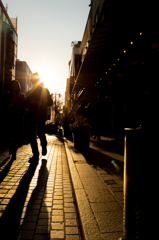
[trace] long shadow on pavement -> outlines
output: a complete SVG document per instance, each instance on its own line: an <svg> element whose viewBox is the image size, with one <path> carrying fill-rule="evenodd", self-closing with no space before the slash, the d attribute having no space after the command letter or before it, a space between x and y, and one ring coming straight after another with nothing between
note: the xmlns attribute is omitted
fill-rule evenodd
<svg viewBox="0 0 159 240"><path fill-rule="evenodd" d="M29 186L30 183L35 171L36 167L36 165L31 164L23 177L20 182L16 192L10 201L3 215L0 220L1 232L1 239L7 240L5 239L14 239L18 229L23 208L26 197L28 192Z"/></svg>
<svg viewBox="0 0 159 240"><path fill-rule="evenodd" d="M0 167L1 169L2 167L2 171L0 168L0 183L1 183L8 173L11 166L14 160L12 157L8 156L1 160ZM26 138L25 138L21 140L19 144L19 148L23 146L23 145L27 145L29 142L30 141ZM8 151L8 155L9 154L9 150L7 147L5 153L6 152ZM8 146L4 146L6 147Z"/></svg>
<svg viewBox="0 0 159 240"><path fill-rule="evenodd" d="M49 174L46 164L47 166L47 160L45 159L41 159L42 164L41 165L38 176L37 183L33 191L30 199L28 203L26 212L24 220L16 239L24 239L28 238L29 239L33 239L35 233L38 238L39 234L40 234L41 239L45 239L43 240L49 239L49 235L50 231L49 226L50 228L50 224L49 207L51 210L50 202L48 202L47 196L46 185L48 178Z"/></svg>
<svg viewBox="0 0 159 240"><path fill-rule="evenodd" d="M13 161L12 157L10 160L10 157L7 157L7 159L6 157L0 165L0 169L3 165L4 167L0 172L0 183L1 183L9 171L10 168L13 162Z"/></svg>

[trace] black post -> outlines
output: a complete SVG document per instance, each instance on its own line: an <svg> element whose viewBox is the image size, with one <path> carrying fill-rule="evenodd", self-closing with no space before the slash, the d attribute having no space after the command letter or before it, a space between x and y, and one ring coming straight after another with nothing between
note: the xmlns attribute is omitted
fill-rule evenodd
<svg viewBox="0 0 159 240"><path fill-rule="evenodd" d="M141 239L141 214L142 210L143 198L142 200L143 192L142 193L143 175L142 167L144 159L142 155L143 153L143 127L138 127L136 128L125 128L125 135L124 158L124 198L123 221L123 238L121 239L132 240L137 239Z"/></svg>

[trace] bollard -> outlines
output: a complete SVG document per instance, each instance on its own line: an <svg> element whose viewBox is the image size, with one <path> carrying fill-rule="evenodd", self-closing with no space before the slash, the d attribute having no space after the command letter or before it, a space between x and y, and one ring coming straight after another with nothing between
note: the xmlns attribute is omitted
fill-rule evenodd
<svg viewBox="0 0 159 240"><path fill-rule="evenodd" d="M143 136L143 127L141 126L136 128L124 128L125 132L124 155L124 187L123 192L124 196L123 201L124 199L123 218L123 238L119 238L122 239L131 240L138 239L142 239L141 234L142 236L141 223L142 208L143 202L143 192L142 188L143 180L143 152L144 141Z"/></svg>

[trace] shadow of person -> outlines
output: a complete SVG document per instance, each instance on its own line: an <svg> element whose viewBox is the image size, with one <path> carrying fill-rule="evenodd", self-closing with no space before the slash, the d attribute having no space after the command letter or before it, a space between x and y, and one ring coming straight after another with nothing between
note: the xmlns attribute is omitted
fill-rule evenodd
<svg viewBox="0 0 159 240"><path fill-rule="evenodd" d="M52 201L50 203L47 198L47 193L46 186L48 178L49 173L47 167L47 160L45 159L41 159L42 164L39 170L37 182L30 199L27 205L27 209L26 212L25 217L17 235L18 240L19 239L24 238L33 239L34 235L40 235L41 239L49 239L50 225L50 218L49 211L51 214L52 205L51 207Z"/></svg>
<svg viewBox="0 0 159 240"><path fill-rule="evenodd" d="M1 172L0 170L0 184L6 176L9 171L10 168L14 160L12 157L10 160L10 157L5 158L2 162L1 161L0 168L2 168Z"/></svg>
<svg viewBox="0 0 159 240"><path fill-rule="evenodd" d="M14 239L18 229L19 225L20 219L25 201L29 187L29 185L34 174L36 167L36 165L30 165L27 171L21 180L15 194L14 195L10 201L3 215L0 220L1 232L1 239Z"/></svg>

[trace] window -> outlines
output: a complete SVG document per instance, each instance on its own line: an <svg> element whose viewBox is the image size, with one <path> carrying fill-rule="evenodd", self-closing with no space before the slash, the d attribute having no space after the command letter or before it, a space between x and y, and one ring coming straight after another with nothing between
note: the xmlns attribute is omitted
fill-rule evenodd
<svg viewBox="0 0 159 240"><path fill-rule="evenodd" d="M3 21L6 22L6 17L4 13L3 14Z"/></svg>
<svg viewBox="0 0 159 240"><path fill-rule="evenodd" d="M95 14L94 19L94 24L95 26L98 20L99 14L99 7L98 7Z"/></svg>
<svg viewBox="0 0 159 240"><path fill-rule="evenodd" d="M16 34L13 30L13 40L16 44L16 39L17 41L16 37L17 39Z"/></svg>

